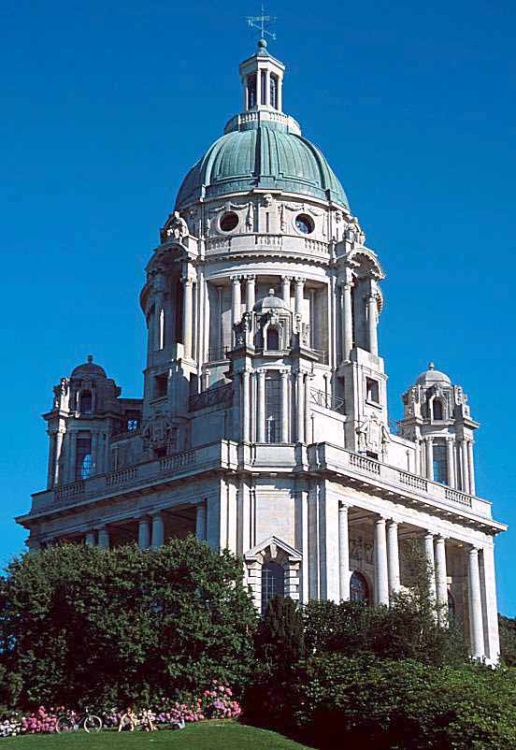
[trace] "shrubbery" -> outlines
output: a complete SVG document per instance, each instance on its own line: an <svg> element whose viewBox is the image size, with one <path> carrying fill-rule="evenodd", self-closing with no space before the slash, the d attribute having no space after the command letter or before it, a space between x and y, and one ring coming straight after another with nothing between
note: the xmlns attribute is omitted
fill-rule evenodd
<svg viewBox="0 0 516 750"><path fill-rule="evenodd" d="M246 719L251 723L275 729L323 750L346 746L374 750L516 750L516 670L494 669L469 663L461 635L452 627L439 627L423 587L418 591L397 596L391 607L368 607L361 603L314 601L303 607L304 634L297 640L304 643L306 656L288 664L281 657L280 643L293 640L292 633L296 631L291 605L271 603L258 631L262 638L257 653L259 657L252 682L247 689L244 708ZM267 647L265 636L274 642Z"/></svg>
<svg viewBox="0 0 516 750"><path fill-rule="evenodd" d="M185 691L200 693L216 679L239 690L247 679L252 662L253 644L252 640L256 617L250 598L243 586L241 563L228 553L219 554L190 537L151 551L129 546L108 550L85 546L67 545L24 556L10 565L6 576L0 579L0 665L5 671L0 690L0 702L24 708L46 705L105 705L123 703L150 705Z"/></svg>

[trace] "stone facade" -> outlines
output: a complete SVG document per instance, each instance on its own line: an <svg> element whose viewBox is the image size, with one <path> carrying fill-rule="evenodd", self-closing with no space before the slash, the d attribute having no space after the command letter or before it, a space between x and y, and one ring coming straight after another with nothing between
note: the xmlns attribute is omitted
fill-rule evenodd
<svg viewBox="0 0 516 750"><path fill-rule="evenodd" d="M143 399L121 399L119 388L91 358L56 386L52 411L46 414L50 444L47 489L34 495L30 512L17 520L29 530L30 549L70 540L103 546L137 542L143 549L192 532L217 549L228 548L241 557L258 608L274 590L299 600L364 598L387 605L393 592L410 585L409 548L415 541L431 565L433 592L441 614L447 609L463 622L473 657L495 663L499 653L493 539L505 526L492 518L490 503L474 495L473 422L464 392L431 365L404 396L405 416L395 432L388 419L385 366L379 354L377 327L383 304L380 282L385 277L376 253L368 247L357 217L352 216L344 191L322 154L301 136L300 126L280 109L284 68L260 42L257 53L241 64L245 111L228 122L225 133L187 176L146 269L141 305L147 322L148 344Z"/></svg>

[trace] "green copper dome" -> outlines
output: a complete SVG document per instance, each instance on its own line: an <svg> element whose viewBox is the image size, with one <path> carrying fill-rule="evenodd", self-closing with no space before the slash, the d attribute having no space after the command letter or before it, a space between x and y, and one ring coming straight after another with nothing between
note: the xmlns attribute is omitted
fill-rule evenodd
<svg viewBox="0 0 516 750"><path fill-rule="evenodd" d="M282 113L275 113L275 119L266 119L268 113L255 112L239 115L228 123L225 134L213 144L187 175L179 191L176 203L176 210L180 210L202 198L210 199L236 193L244 193L256 188L300 194L324 200L331 200L348 209L348 201L342 186L319 149L301 136L296 122Z"/></svg>
<svg viewBox="0 0 516 750"><path fill-rule="evenodd" d="M224 135L213 144L187 175L179 191L175 210L182 210L201 199L218 198L257 189L302 195L333 202L347 209L349 205L342 186L319 149L302 137L298 123L282 111L284 65L268 53L266 41L261 39L255 54L243 62L239 68L243 89L245 111L230 120L225 129Z"/></svg>

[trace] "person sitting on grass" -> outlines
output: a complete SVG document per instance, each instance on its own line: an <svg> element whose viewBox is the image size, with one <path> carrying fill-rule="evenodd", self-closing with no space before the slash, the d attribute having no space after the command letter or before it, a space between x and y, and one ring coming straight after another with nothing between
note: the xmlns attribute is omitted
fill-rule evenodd
<svg viewBox="0 0 516 750"><path fill-rule="evenodd" d="M131 706L128 706L125 711L122 715L120 719L118 730L120 732L126 729L129 731L134 731L136 724L136 719L135 715Z"/></svg>
<svg viewBox="0 0 516 750"><path fill-rule="evenodd" d="M143 731L156 731L157 727L154 722L155 720L155 716L153 712L148 709L144 709L142 713L141 723L141 727Z"/></svg>

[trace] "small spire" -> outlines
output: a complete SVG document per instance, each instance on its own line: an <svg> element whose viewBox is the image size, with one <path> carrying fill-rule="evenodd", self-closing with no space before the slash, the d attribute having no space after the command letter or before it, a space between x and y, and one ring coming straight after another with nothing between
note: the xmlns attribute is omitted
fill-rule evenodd
<svg viewBox="0 0 516 750"><path fill-rule="evenodd" d="M87 357L87 362L91 364L93 361L93 355L89 354Z"/></svg>
<svg viewBox="0 0 516 750"><path fill-rule="evenodd" d="M435 367L434 362L430 361L428 365L428 369L431 370L435 370Z"/></svg>
<svg viewBox="0 0 516 750"><path fill-rule="evenodd" d="M271 287L268 291L269 296L274 296L275 294L275 290L272 288Z"/></svg>

